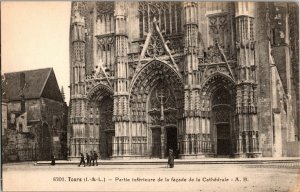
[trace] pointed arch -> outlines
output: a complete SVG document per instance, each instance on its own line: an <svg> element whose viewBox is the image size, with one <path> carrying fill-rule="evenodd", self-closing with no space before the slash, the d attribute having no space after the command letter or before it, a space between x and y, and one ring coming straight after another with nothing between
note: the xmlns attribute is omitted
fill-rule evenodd
<svg viewBox="0 0 300 192"><path fill-rule="evenodd" d="M95 151L99 152L101 159L109 158L112 154L112 138L115 134L114 125L112 120L113 114L113 90L109 86L101 84L97 84L88 92L87 97L88 101L87 110L87 114L89 123L86 128L89 129L89 134L90 142L92 147Z"/></svg>
<svg viewBox="0 0 300 192"><path fill-rule="evenodd" d="M87 95L87 99L90 101L92 100L96 100L100 101L104 96L108 96L112 97L113 95L113 90L109 86L102 84L98 84L92 88L88 93Z"/></svg>
<svg viewBox="0 0 300 192"><path fill-rule="evenodd" d="M235 82L229 75L218 72L214 72L216 73L211 74L206 80L202 82L201 87L201 96L206 97L211 97L211 96L214 92L216 90L221 87L223 87L230 91L233 95L235 92L235 86L236 86Z"/></svg>
<svg viewBox="0 0 300 192"><path fill-rule="evenodd" d="M136 72L131 82L131 85L129 89L129 93L131 93L133 88L134 88L137 83L137 81L139 81L146 76L149 75L149 71L151 73L153 70L158 69L164 69L164 72L169 72L167 73L172 74L172 77L177 80L178 83L183 85L182 77L181 75L175 68L168 64L163 61L156 59L153 60L147 63Z"/></svg>
<svg viewBox="0 0 300 192"><path fill-rule="evenodd" d="M150 90L154 87L156 82L160 79L165 79L168 84L174 92L176 96L176 100L178 100L182 99L183 89L184 88L182 78L178 71L173 68L173 67L162 61L155 59L157 60L153 60L146 64L137 72L132 81L129 89L130 99L131 102L133 98L133 97L139 95L148 95L150 94Z"/></svg>

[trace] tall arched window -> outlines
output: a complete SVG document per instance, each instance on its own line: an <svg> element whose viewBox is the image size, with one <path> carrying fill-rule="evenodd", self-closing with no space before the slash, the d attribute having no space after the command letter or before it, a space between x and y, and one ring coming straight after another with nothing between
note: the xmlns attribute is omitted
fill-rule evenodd
<svg viewBox="0 0 300 192"><path fill-rule="evenodd" d="M140 26L139 24L140 32L140 38L144 38L145 35L149 32L153 25L152 24L154 18L158 21L158 25L160 29L163 33L167 35L180 33L182 32L181 17L182 8L180 2L160 2L154 1L156 2L139 2L139 20Z"/></svg>

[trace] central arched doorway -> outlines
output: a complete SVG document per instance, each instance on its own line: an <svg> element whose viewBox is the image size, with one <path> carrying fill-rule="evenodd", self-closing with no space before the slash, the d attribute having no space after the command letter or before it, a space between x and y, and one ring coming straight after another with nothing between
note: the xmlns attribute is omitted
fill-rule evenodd
<svg viewBox="0 0 300 192"><path fill-rule="evenodd" d="M176 99L172 89L169 84L168 80L163 76L157 80L156 84L152 90L149 99L148 104L148 108L147 113L148 111L149 118L148 122L151 128L152 132L152 157L156 158L160 157L164 157L168 150L171 149L174 151L177 151L177 115L178 111L176 105Z"/></svg>
<svg viewBox="0 0 300 192"><path fill-rule="evenodd" d="M130 105L132 125L131 129L132 135L132 140L140 137L145 138L147 147L145 156L152 158L164 158L167 156L167 152L170 147L173 151L177 151L178 141L177 133L179 116L183 109L183 86L181 77L174 67L161 61L154 60L143 66L143 67L134 78L130 93L131 93ZM132 151L135 152L136 145L132 145Z"/></svg>
<svg viewBox="0 0 300 192"><path fill-rule="evenodd" d="M166 127L166 148L168 149L172 149L177 157L178 155L178 142L177 127L172 126L170 127Z"/></svg>

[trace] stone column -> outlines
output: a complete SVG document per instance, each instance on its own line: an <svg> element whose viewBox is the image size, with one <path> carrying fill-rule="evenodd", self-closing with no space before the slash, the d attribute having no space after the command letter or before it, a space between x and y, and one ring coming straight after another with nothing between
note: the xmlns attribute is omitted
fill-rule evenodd
<svg viewBox="0 0 300 192"><path fill-rule="evenodd" d="M71 140L71 146L76 146L77 143L81 143L82 146L75 151L71 150L71 157L79 157L80 153L84 153L89 151L88 144L87 146L89 134L87 129L86 131L87 116L86 112L87 108L87 101L85 89L85 58L85 46L86 42L85 25L85 21L84 17L80 14L80 2L73 2L72 5L71 22L70 33L71 37L70 48L70 87L71 91L70 106L71 107L70 122L73 134ZM74 147L70 148L74 150Z"/></svg>
<svg viewBox="0 0 300 192"><path fill-rule="evenodd" d="M198 15L197 11L198 4L194 2L183 2L183 13L184 35L184 72L184 106L183 125L182 129L183 129L182 135L187 134L184 150L179 152L182 159L183 158L196 157L196 152L191 155L187 153L194 151L194 149L190 149L191 145L187 145L191 140L191 134L195 134L199 133L200 129L200 125L199 124L200 120L199 107L199 96L200 88L199 83L197 79L198 71L198 49L199 51L198 42Z"/></svg>
<svg viewBox="0 0 300 192"><path fill-rule="evenodd" d="M127 56L128 50L127 22L126 4L124 1L116 1L115 4L115 57L115 69L114 92L114 100L113 121L115 125L115 137L118 138L124 138L120 140L118 139L114 141L126 141L130 138L129 131L129 99L128 86L129 88L128 75L129 70L128 67L128 60ZM122 142L123 143L116 144L120 146L119 150L124 150L120 151L119 155L124 156L128 155L131 150L131 146L125 148L126 143ZM114 151L113 154L117 154Z"/></svg>
<svg viewBox="0 0 300 192"><path fill-rule="evenodd" d="M257 112L257 98L256 89L257 85L256 78L255 50L254 27L254 18L255 2L236 2L235 7L236 33L237 63L238 62L237 72L238 76L237 81L237 97L236 101L237 123L237 127L238 135L242 135L244 142L240 142L240 138L236 138L236 142L237 146L242 144L241 148L236 150L237 152L236 156L254 157L258 156L259 152L255 150L259 147L251 145L258 143L251 140L258 140L255 135L249 134L253 131L258 131Z"/></svg>

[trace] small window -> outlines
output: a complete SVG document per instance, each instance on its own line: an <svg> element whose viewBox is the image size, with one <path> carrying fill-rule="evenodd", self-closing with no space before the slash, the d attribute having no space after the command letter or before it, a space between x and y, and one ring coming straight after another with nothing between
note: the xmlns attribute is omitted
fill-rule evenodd
<svg viewBox="0 0 300 192"><path fill-rule="evenodd" d="M21 123L19 123L19 132L23 132L23 124Z"/></svg>

